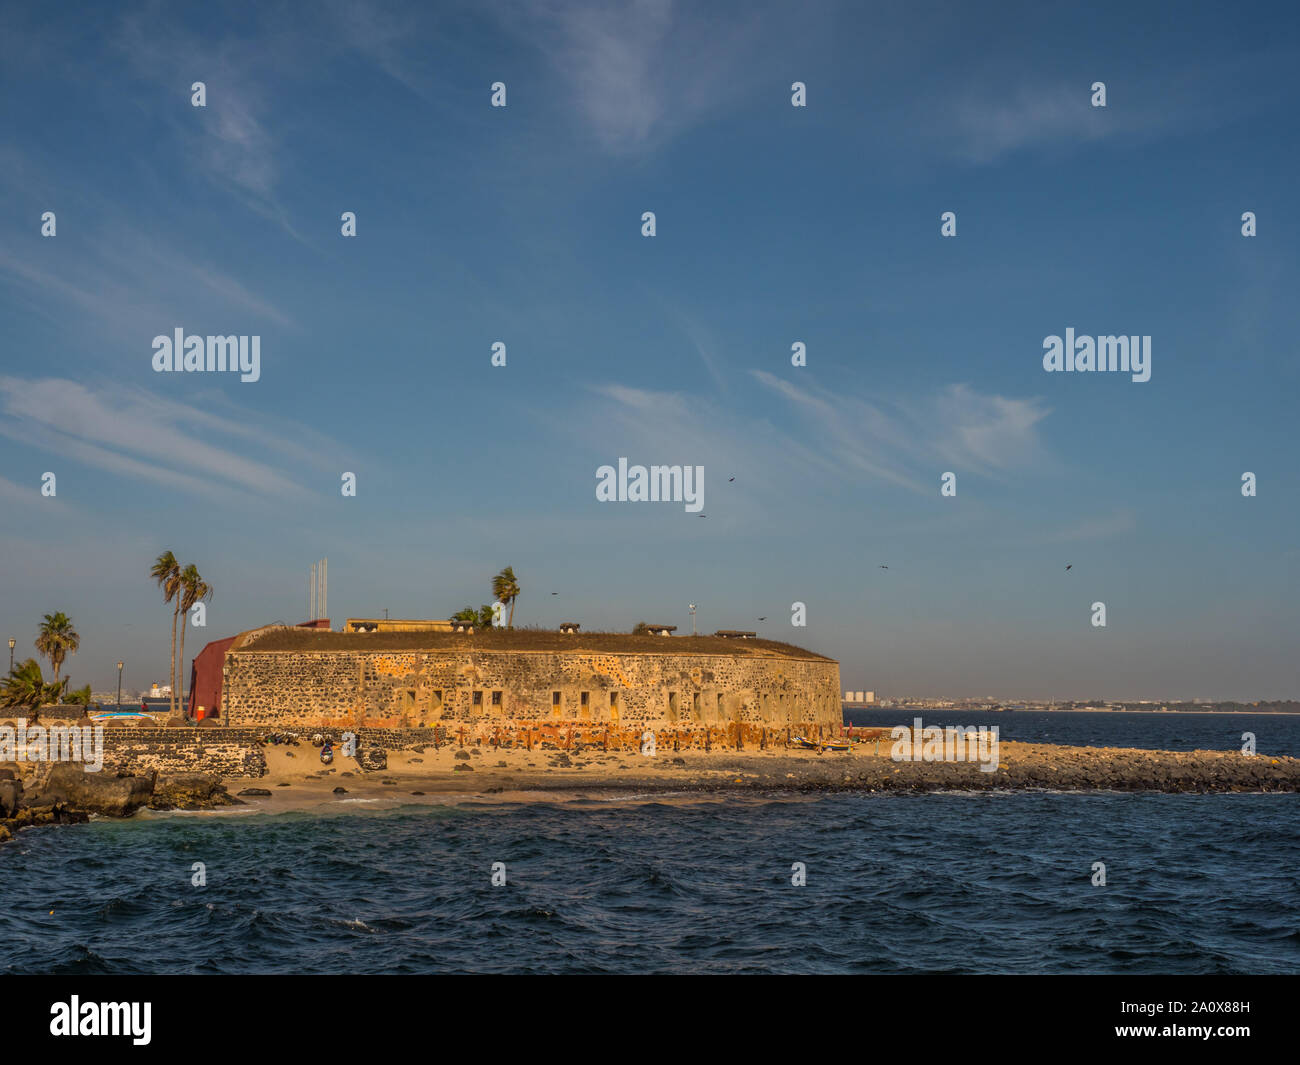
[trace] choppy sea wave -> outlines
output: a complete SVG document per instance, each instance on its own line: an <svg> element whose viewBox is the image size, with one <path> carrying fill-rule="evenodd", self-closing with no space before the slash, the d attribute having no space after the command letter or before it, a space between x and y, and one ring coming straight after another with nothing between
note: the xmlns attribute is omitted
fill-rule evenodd
<svg viewBox="0 0 1300 1065"><path fill-rule="evenodd" d="M1300 973L1300 798L1288 795L1036 795L840 795L800 801L478 804L228 818L156 818L28 830L0 850L0 971L10 973L823 972L999 972ZM794 862L806 866L806 886L792 885ZM1095 862L1105 863L1106 886L1093 886ZM192 886L195 862L203 863L207 886ZM505 864L505 886L490 883L497 862Z"/></svg>

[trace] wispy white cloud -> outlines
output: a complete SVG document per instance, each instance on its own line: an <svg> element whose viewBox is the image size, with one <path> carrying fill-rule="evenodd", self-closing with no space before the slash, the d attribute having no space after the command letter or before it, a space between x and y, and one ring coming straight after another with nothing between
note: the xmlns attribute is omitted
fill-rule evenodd
<svg viewBox="0 0 1300 1065"><path fill-rule="evenodd" d="M143 345L158 333L193 320L195 315L240 318L251 314L259 322L296 330L297 324L292 316L227 273L191 255L182 255L161 243L132 232L117 222L104 223L97 235L84 236L82 254L57 260L57 267L36 265L36 257L21 245L0 250L0 279L7 279L28 305L55 321L65 320L69 306L94 318L99 328L106 326L116 335L140 334ZM228 332L256 332L231 326ZM29 235L28 242L40 239Z"/></svg>
<svg viewBox="0 0 1300 1065"><path fill-rule="evenodd" d="M40 483L23 486L0 475L0 502L6 509L41 505L49 509L66 510L66 504L54 497L42 496Z"/></svg>
<svg viewBox="0 0 1300 1065"><path fill-rule="evenodd" d="M1010 95L997 95L987 92L974 96L963 95L953 105L951 134L957 153L973 163L989 163L1012 151L1032 145L1095 141L1112 135L1129 125L1129 121L1109 110L1091 107L1088 86L1082 85L1020 87Z"/></svg>
<svg viewBox="0 0 1300 1065"><path fill-rule="evenodd" d="M936 394L918 399L890 401L854 397L813 385L799 385L764 371L753 371L754 377L768 389L784 398L802 418L801 435L838 465L922 492L934 492L939 463L945 469L994 476L1011 469L1025 468L1042 459L1045 453L1037 426L1051 412L1037 398L1018 398L980 393L963 384L952 385Z"/></svg>
<svg viewBox="0 0 1300 1065"><path fill-rule="evenodd" d="M204 36L179 29L175 22L158 17L157 11L147 9L123 16L113 40L136 74L177 97L170 124L180 148L178 157L187 160L196 172L299 239L278 196L281 144L268 118L268 76L282 70L282 62L294 61L273 38L252 33L242 39L233 32ZM188 99L192 83L203 82L206 89L206 107L192 108Z"/></svg>
<svg viewBox="0 0 1300 1065"><path fill-rule="evenodd" d="M700 9L666 0L637 0L623 5L590 0L498 0L490 5L503 28L541 50L567 86L575 108L605 150L622 154L648 150L729 106L752 86L762 65L745 61L754 55L764 21L763 4L719 19Z"/></svg>
<svg viewBox="0 0 1300 1065"><path fill-rule="evenodd" d="M229 499L235 496L303 500L311 493L302 485L303 474L327 469L328 446L301 429L278 421L272 430L248 412L231 419L197 407L135 389L110 386L94 391L79 382L52 378L26 380L0 376L0 435L24 444L39 446L77 462L118 475L200 495ZM292 473L253 456L273 455L296 465Z"/></svg>
<svg viewBox="0 0 1300 1065"><path fill-rule="evenodd" d="M917 495L935 495L943 470L998 478L1010 471L1029 470L1047 458L1038 427L1049 411L1037 400L998 396L957 384L923 399L887 402L792 382L763 371L753 371L753 377L785 407L766 419L697 394L605 384L588 387L602 402L551 419L555 432L581 440L586 450L606 463L623 454L633 462L698 464L708 470L707 512L738 527L757 522L767 529L786 517L800 521L798 506L829 491L848 502L858 486L891 485ZM730 476L736 476L742 490L728 489Z"/></svg>

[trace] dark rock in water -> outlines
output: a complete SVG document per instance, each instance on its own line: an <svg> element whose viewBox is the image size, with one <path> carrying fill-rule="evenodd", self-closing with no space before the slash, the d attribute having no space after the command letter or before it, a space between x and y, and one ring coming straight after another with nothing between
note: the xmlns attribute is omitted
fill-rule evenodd
<svg viewBox="0 0 1300 1065"><path fill-rule="evenodd" d="M686 764L685 759L678 757L672 758L672 764L677 765L685 766Z"/></svg>
<svg viewBox="0 0 1300 1065"><path fill-rule="evenodd" d="M290 782L281 782L276 785L278 787L286 787L290 786Z"/></svg>
<svg viewBox="0 0 1300 1065"><path fill-rule="evenodd" d="M375 771L387 769L387 757L385 749L368 746L357 751L356 759L361 769L367 771Z"/></svg>
<svg viewBox="0 0 1300 1065"><path fill-rule="evenodd" d="M72 810L118 817L128 816L150 800L154 785L154 775L140 776L102 771L88 774L78 763L55 763L36 785L26 805L33 807L46 807L61 802Z"/></svg>
<svg viewBox="0 0 1300 1065"><path fill-rule="evenodd" d="M422 796L426 794L422 791L412 791L410 794L414 796Z"/></svg>
<svg viewBox="0 0 1300 1065"><path fill-rule="evenodd" d="M469 751L460 750L454 755L454 759L468 761L470 757Z"/></svg>
<svg viewBox="0 0 1300 1065"><path fill-rule="evenodd" d="M467 764L459 764L454 767L453 771L473 771L473 767Z"/></svg>
<svg viewBox="0 0 1300 1065"><path fill-rule="evenodd" d="M346 794L349 790L341 786L336 786L333 790L333 794Z"/></svg>
<svg viewBox="0 0 1300 1065"><path fill-rule="evenodd" d="M10 778L8 779L0 779L0 819L12 818L16 814L21 802L23 793L23 786L21 781Z"/></svg>
<svg viewBox="0 0 1300 1065"><path fill-rule="evenodd" d="M286 751L285 753L286 757L292 758L295 757L294 753L291 751Z"/></svg>
<svg viewBox="0 0 1300 1065"><path fill-rule="evenodd" d="M173 774L160 774L156 781L149 807L156 810L179 809L200 809L233 804L225 786L216 776L205 773L177 773Z"/></svg>
<svg viewBox="0 0 1300 1065"><path fill-rule="evenodd" d="M355 774L351 771L344 771L339 775L342 777L351 777ZM331 769L330 772L334 772Z"/></svg>
<svg viewBox="0 0 1300 1065"><path fill-rule="evenodd" d="M262 796L269 796L273 793L267 789L257 788L247 788L237 793L237 795L242 797L247 796L257 797Z"/></svg>
<svg viewBox="0 0 1300 1065"><path fill-rule="evenodd" d="M380 784L387 785L391 785L395 786L398 782L396 780L388 779L382 779Z"/></svg>
<svg viewBox="0 0 1300 1065"><path fill-rule="evenodd" d="M423 759L420 757L413 757L409 759L411 763L423 763Z"/></svg>

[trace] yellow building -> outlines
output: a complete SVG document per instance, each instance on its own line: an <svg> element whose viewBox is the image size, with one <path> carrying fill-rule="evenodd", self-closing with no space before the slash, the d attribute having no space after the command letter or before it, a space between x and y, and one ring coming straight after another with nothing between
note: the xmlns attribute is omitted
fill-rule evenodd
<svg viewBox="0 0 1300 1065"><path fill-rule="evenodd" d="M450 620L381 619L349 618L346 622L344 631L349 632L452 632L454 627Z"/></svg>

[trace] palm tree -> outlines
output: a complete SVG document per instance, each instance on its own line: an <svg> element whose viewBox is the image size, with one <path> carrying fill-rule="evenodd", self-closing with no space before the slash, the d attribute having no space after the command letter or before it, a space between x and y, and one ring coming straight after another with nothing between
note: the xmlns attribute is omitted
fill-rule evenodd
<svg viewBox="0 0 1300 1065"><path fill-rule="evenodd" d="M164 595L164 603L175 602L173 617L171 645L171 667L172 693L170 706L172 715L176 714L176 688L175 684L176 670L176 638L177 618L180 608L181 585L180 580L181 568L173 553L169 550L159 555L150 571L150 576L158 584Z"/></svg>
<svg viewBox="0 0 1300 1065"><path fill-rule="evenodd" d="M493 578L492 585L493 593L500 602L509 606L510 612L507 628L513 628L513 614L515 601L520 593L520 588L511 566L507 566Z"/></svg>
<svg viewBox="0 0 1300 1065"><path fill-rule="evenodd" d="M39 662L30 658L14 668L0 686L0 707L24 707L34 710L41 705L60 702L68 682L67 677L55 684L45 684Z"/></svg>
<svg viewBox="0 0 1300 1065"><path fill-rule="evenodd" d="M36 707L45 701L47 686L44 681L39 663L34 659L30 658L13 668L0 687L0 706L9 707Z"/></svg>
<svg viewBox="0 0 1300 1065"><path fill-rule="evenodd" d="M74 630L70 619L62 611L44 616L35 645L38 653L50 660L54 668L54 684L58 686L61 667L67 655L76 652L79 646L79 636Z"/></svg>
<svg viewBox="0 0 1300 1065"><path fill-rule="evenodd" d="M93 696L91 687L88 683L78 690L66 690L66 685L70 682L65 678L64 682L65 690L60 695L62 701L67 705L75 705L88 706L93 702Z"/></svg>
<svg viewBox="0 0 1300 1065"><path fill-rule="evenodd" d="M184 664L184 645L189 611L197 603L201 601L207 602L211 599L213 590L201 577L195 565L189 564L180 575L181 589L180 599L181 629L180 639L181 643L180 666L183 674ZM178 688L174 688L174 692L183 690L183 684Z"/></svg>

